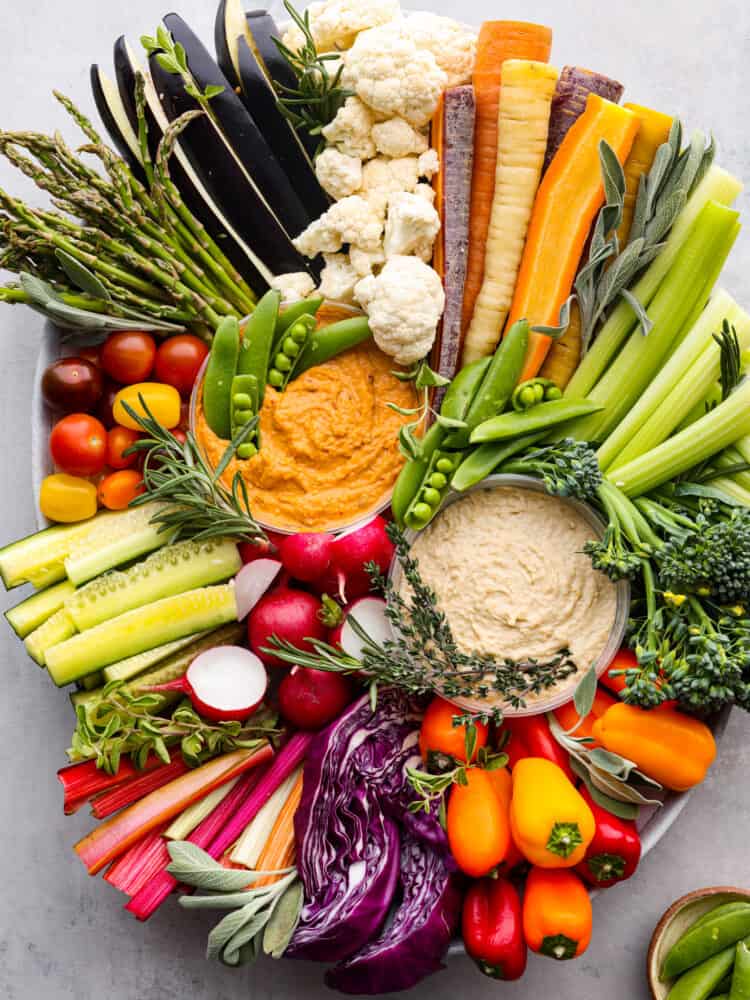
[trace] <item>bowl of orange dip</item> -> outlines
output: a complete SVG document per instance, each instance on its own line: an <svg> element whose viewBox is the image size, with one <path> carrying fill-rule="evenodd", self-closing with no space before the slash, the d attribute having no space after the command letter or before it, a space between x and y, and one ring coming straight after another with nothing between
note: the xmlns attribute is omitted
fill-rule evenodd
<svg viewBox="0 0 750 1000"><path fill-rule="evenodd" d="M260 412L260 453L248 460L231 460L221 479L230 488L237 471L243 477L253 515L265 529L284 532L343 530L388 507L394 484L405 460L398 449L398 432L403 424L414 419L392 410L389 402L405 410L418 405L413 383L400 380L393 374L396 364L369 340L294 378L282 393L268 387ZM228 444L209 428L203 410L203 375L201 371L191 399L191 429L210 467L216 467ZM324 326L352 316L352 308L325 302L318 312L318 324Z"/></svg>

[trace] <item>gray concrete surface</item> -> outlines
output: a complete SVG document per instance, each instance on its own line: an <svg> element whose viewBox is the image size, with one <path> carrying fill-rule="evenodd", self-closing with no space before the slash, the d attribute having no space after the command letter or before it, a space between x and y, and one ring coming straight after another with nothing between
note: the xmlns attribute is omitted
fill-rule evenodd
<svg viewBox="0 0 750 1000"><path fill-rule="evenodd" d="M27 658L6 627L0 630L0 781L0 1000L167 1000L188 998L276 1000L330 996L321 984L322 970L312 965L263 962L254 969L233 972L203 961L207 922L170 904L145 927L122 911L120 898L104 883L88 878L70 847L91 825L85 815L64 819L55 771L62 764L73 721L67 700ZM747 95L747 55L750 42L750 8L737 0L633 0L623 5L584 0L564 5L552 0L497 5L489 2L432 0L433 8L475 22L494 16L536 18L555 26L554 64L577 62L606 72L627 82L627 99L680 114L689 125L715 131L722 164L750 179L750 102ZM750 884L748 849L750 802L746 719L735 712L714 768L678 822L629 883L600 896L595 903L595 930L590 950L580 961L560 966L535 958L524 981L508 987L481 979L465 959L452 962L449 969L414 991L414 996L443 1000L461 995L481 998L507 994L527 1000L555 997L559 1000L645 1000L644 957L650 932L660 914L674 898L699 885ZM67 127L49 91L56 86L88 108L88 66L93 60L109 65L112 41L123 31L138 39L167 10L155 0L0 0L0 126L6 129ZM0 544L34 529L34 508L29 469L29 399L41 322L32 312L0 306L0 480ZM724 278L727 287L750 305L750 235L743 233ZM209 41L212 36L213 0L181 0L177 8ZM34 193L1 162L0 185L26 195Z"/></svg>

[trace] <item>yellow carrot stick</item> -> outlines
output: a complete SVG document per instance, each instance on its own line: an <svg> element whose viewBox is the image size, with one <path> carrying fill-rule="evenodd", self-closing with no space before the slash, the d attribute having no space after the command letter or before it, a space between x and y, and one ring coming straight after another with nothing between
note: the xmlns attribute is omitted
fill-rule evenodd
<svg viewBox="0 0 750 1000"><path fill-rule="evenodd" d="M620 248L626 245L631 228L641 175L648 174L659 146L667 142L673 122L673 118L665 114L637 104L627 103L623 106L637 115L640 121L640 127L628 157L624 165L624 171L626 187L622 220L617 232Z"/></svg>

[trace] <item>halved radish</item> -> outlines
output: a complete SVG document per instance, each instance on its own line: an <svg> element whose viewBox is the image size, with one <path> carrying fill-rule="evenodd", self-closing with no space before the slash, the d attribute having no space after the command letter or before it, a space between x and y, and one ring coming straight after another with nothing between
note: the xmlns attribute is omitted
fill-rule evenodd
<svg viewBox="0 0 750 1000"><path fill-rule="evenodd" d="M361 659L366 645L351 623L352 618L375 644L380 645L392 637L392 627L386 615L386 602L382 597L362 597L355 601L345 610L342 622L331 632L330 639L331 644L340 646L343 651L354 658Z"/></svg>
<svg viewBox="0 0 750 1000"><path fill-rule="evenodd" d="M235 595L238 612L238 620L243 620L252 610L274 581L283 566L278 560L264 558L260 558L245 564L234 579Z"/></svg>
<svg viewBox="0 0 750 1000"><path fill-rule="evenodd" d="M154 691L179 690L186 694L199 714L213 721L243 721L253 714L265 697L268 681L267 674L262 662L255 654L242 647L225 645L211 648L198 655L192 662L184 676L166 684L143 688Z"/></svg>

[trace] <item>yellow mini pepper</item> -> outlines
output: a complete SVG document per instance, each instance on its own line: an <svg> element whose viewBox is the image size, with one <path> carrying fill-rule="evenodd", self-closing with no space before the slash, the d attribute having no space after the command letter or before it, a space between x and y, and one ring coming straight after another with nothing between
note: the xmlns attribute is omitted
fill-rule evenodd
<svg viewBox="0 0 750 1000"><path fill-rule="evenodd" d="M641 771L667 788L676 791L685 791L702 782L716 755L716 743L709 727L696 718L670 708L643 709L620 702L607 710L593 725L593 737L608 750L634 762Z"/></svg>
<svg viewBox="0 0 750 1000"><path fill-rule="evenodd" d="M595 832L595 821L591 809L559 766L544 758L525 758L518 761L513 770L513 791L511 803L511 828L513 840L526 859L533 864L543 868L562 868L573 867L582 860Z"/></svg>

